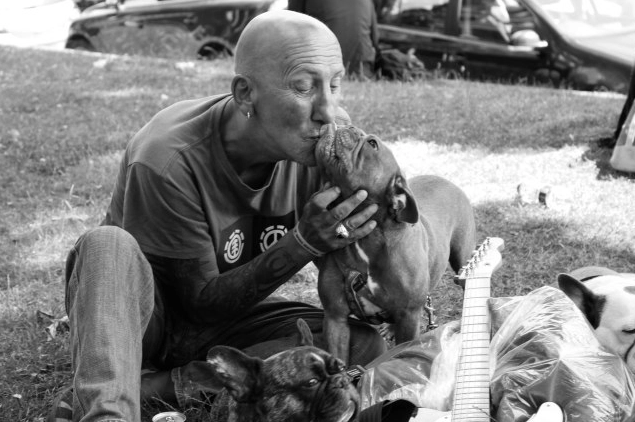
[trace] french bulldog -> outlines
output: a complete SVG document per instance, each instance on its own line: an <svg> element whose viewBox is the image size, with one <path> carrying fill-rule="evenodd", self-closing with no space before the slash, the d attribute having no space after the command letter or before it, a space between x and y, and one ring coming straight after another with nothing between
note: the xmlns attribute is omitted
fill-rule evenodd
<svg viewBox="0 0 635 422"><path fill-rule="evenodd" d="M347 197L360 189L365 189L369 195L360 208L375 202L380 207L372 219L377 220L377 227L367 236L344 248L330 253L316 260L318 271L318 293L325 312L324 333L328 351L348 364L350 333L346 318L351 314L372 324L389 323L397 344L415 339L420 334L420 323L427 296L445 272L449 263L456 273L470 258L475 247L475 225L473 211L466 195L455 185L443 178L429 175L416 177L407 181L390 149L376 135L368 135L360 129L350 125L344 126L326 125L316 147L316 160L323 178L341 189L342 197Z"/></svg>
<svg viewBox="0 0 635 422"><path fill-rule="evenodd" d="M599 342L609 350L622 357L631 371L635 372L635 276L622 274L600 267L585 267L566 274L558 274L557 279L559 288L572 300L585 316L594 330L595 335Z"/></svg>
<svg viewBox="0 0 635 422"><path fill-rule="evenodd" d="M223 389L216 398L211 412L212 420L222 422L342 422L357 421L359 412L359 396L346 373L343 362L321 349L312 346L312 335L305 321L298 318L298 325L301 335L301 345L281 352L264 359L249 356L237 349L225 346L216 346L210 349L206 359L211 368L215 380Z"/></svg>

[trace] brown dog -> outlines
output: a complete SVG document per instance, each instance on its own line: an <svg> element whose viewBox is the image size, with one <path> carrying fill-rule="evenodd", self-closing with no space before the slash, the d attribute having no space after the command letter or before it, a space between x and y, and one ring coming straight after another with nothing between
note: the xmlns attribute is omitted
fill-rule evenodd
<svg viewBox="0 0 635 422"><path fill-rule="evenodd" d="M366 134L356 127L330 125L316 147L316 158L324 178L340 188L344 198L361 189L367 190L369 195L360 208L375 202L380 207L373 218L378 224L372 233L347 247L330 253L318 260L318 292L325 311L324 329L328 351L348 363L350 331L346 321L350 313L371 323L392 322L396 344L414 339L418 336L422 311L427 295L444 274L449 262L456 273L470 257L475 247L475 226L472 208L467 197L457 186L442 178L434 176L422 176L406 181L392 153L378 137Z"/></svg>
<svg viewBox="0 0 635 422"><path fill-rule="evenodd" d="M349 379L342 362L323 350L312 346L312 335L305 321L299 318L298 325L301 335L301 346L280 352L264 360L249 356L238 350L227 346L215 346L209 350L206 361L211 365L214 379L219 384L219 388L225 388L215 400L211 413L212 420L220 422L298 422L303 421L326 422L347 422L357 420L359 409L359 396Z"/></svg>

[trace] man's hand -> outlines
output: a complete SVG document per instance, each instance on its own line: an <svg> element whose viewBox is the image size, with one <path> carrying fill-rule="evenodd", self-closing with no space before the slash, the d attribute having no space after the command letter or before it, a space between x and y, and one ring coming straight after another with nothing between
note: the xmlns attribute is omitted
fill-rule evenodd
<svg viewBox="0 0 635 422"><path fill-rule="evenodd" d="M340 188L326 185L322 190L314 194L304 208L302 217L298 224L298 229L304 239L313 247L323 252L327 252L341 248L366 236L376 227L376 221L369 219L377 212L377 204L371 204L355 214L351 214L366 198L368 193L364 190L360 190L331 209L327 207L340 196ZM338 236L336 228L341 222L350 234L346 238Z"/></svg>

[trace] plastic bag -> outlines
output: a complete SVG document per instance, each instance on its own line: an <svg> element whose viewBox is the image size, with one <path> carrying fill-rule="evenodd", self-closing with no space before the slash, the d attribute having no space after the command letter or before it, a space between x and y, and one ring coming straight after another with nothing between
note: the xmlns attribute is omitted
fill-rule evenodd
<svg viewBox="0 0 635 422"><path fill-rule="evenodd" d="M543 402L551 401L559 405L565 413L567 422L582 421L635 421L634 377L620 357L606 351L598 343L589 324L574 304L559 290L549 287L543 287L523 297L490 299L490 307L493 336L490 348L491 362L491 377L490 390L493 418L500 422L528 420ZM454 384L454 375L460 347L460 333L455 332L459 323L450 323L424 335L418 340L400 345L372 362L358 384L364 408L382 400L407 399L421 407L445 411L450 409Z"/></svg>
<svg viewBox="0 0 635 422"><path fill-rule="evenodd" d="M543 402L550 401L559 405L566 416L567 422L584 421L633 421L634 403L633 375L620 357L605 350L598 342L590 326L580 311L562 291L550 287L543 287L524 297L504 321L492 339L490 348L493 361L490 367L495 369L491 379L490 389L495 418L500 421L526 421ZM492 312L497 313L495 299L492 303Z"/></svg>
<svg viewBox="0 0 635 422"><path fill-rule="evenodd" d="M453 321L423 335L420 339L398 345L367 365L368 371L363 374L358 384L361 400L361 408L364 409L376 403L387 400L405 399L420 407L445 411L449 409L451 404L451 395L454 384L453 380L460 346L459 322Z"/></svg>

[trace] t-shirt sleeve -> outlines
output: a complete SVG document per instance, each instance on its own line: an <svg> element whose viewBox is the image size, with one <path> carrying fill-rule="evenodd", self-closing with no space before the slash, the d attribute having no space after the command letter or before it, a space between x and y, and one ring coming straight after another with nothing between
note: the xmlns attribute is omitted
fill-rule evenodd
<svg viewBox="0 0 635 422"><path fill-rule="evenodd" d="M213 256L213 244L195 181L186 166L172 165L167 175L161 175L143 164L133 163L128 166L126 181L126 193L123 206L122 227L136 238L143 252L149 253L165 257L186 259Z"/></svg>

